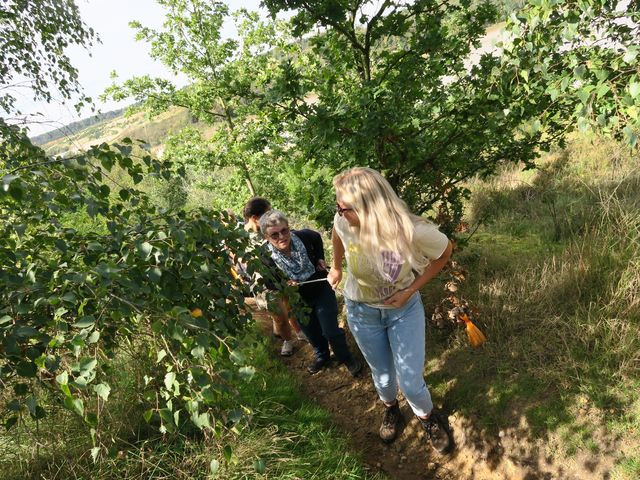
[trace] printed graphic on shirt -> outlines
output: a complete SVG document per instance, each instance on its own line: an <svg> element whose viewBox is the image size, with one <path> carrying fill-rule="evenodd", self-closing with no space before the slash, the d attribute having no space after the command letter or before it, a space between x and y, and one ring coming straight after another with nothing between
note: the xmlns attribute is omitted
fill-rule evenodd
<svg viewBox="0 0 640 480"><path fill-rule="evenodd" d="M395 282L398 278L404 262L403 258L396 252L390 251L382 251L383 267L384 275L386 280L391 283Z"/></svg>
<svg viewBox="0 0 640 480"><path fill-rule="evenodd" d="M361 252L358 229L351 227L345 219L336 213L334 217L334 227L345 248L348 272L344 288L344 296L349 299L374 305L382 305L383 301L398 291L409 286L415 278L414 272L409 264L403 260L399 252L387 251L381 252L383 266L381 273L378 269L375 260L375 252ZM418 250L428 259L435 259L440 257L448 245L448 238L438 230L437 226L426 222L420 222L415 225L413 241Z"/></svg>
<svg viewBox="0 0 640 480"><path fill-rule="evenodd" d="M379 270L377 263L373 255L364 255L359 245L354 242L349 241L346 249L347 261L350 267L350 274L347 279L346 291L354 293L356 297L371 302L380 302L394 294L398 288L397 281L402 276L405 263L399 252L387 251L381 251L383 272Z"/></svg>

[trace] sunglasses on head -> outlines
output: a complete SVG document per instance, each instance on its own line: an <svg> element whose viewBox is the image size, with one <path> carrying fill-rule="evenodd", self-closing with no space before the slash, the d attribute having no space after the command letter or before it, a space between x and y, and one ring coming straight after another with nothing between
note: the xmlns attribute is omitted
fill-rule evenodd
<svg viewBox="0 0 640 480"><path fill-rule="evenodd" d="M336 204L336 209L337 213L341 216L346 212L353 211L353 208L343 208L338 204Z"/></svg>
<svg viewBox="0 0 640 480"><path fill-rule="evenodd" d="M275 240L282 237L283 238L285 238L290 235L290 231L289 227L285 227L277 231L273 232L267 235L270 239Z"/></svg>

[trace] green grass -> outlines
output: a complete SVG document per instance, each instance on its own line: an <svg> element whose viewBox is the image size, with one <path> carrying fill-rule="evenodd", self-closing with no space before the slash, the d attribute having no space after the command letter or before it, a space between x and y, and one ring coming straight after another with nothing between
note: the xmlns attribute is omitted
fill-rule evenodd
<svg viewBox="0 0 640 480"><path fill-rule="evenodd" d="M635 480L640 478L640 454L635 455L635 456L624 459L615 467L611 477L612 480Z"/></svg>
<svg viewBox="0 0 640 480"><path fill-rule="evenodd" d="M640 179L635 157L617 145L590 138L578 138L564 151L554 152L542 160L540 170L523 172L510 168L491 181L471 183L472 196L466 212L472 229L480 222L480 226L454 258L468 270L468 278L459 293L481 311L477 324L490 340L478 351L470 349L462 329L454 333L431 331L428 343L428 382L437 400L473 419L477 429L489 438L508 427L530 438L558 442L562 447L550 454L558 457L600 452L601 447L593 435L594 422L605 429L609 441L640 445L639 416L640 389L636 380L640 371ZM429 288L427 305L441 298L440 285ZM579 408L586 402L594 418L588 417Z"/></svg>
<svg viewBox="0 0 640 480"><path fill-rule="evenodd" d="M246 416L228 432L218 434L161 436L148 427L141 418L142 408L137 400L141 382L141 358L122 355L110 383L114 386L113 395L102 414L99 438L103 447L95 464L90 457L91 443L89 433L74 416L63 410L56 410L49 419L42 421L37 433L31 421L22 425L16 430L0 435L0 444L3 448L0 478L25 479L87 479L96 480L119 479L253 479L258 478L281 479L361 479L382 480L383 476L369 473L347 443L342 432L337 431L330 423L329 414L301 395L299 387L285 366L271 358L264 343L260 343L248 352L252 363L261 367L253 380L237 386ZM212 463L218 470L213 474Z"/></svg>

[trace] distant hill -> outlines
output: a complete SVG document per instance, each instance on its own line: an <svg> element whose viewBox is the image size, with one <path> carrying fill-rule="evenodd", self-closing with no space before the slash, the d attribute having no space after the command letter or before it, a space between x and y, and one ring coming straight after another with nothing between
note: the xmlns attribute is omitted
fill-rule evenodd
<svg viewBox="0 0 640 480"><path fill-rule="evenodd" d="M69 124L54 130L32 137L31 140L35 145L41 146L45 144L77 133L91 126L123 115L127 107L125 107L120 109L98 114Z"/></svg>
<svg viewBox="0 0 640 480"><path fill-rule="evenodd" d="M116 142L126 137L145 141L147 150L160 156L168 136L179 133L185 126L191 126L202 131L205 137L210 136L215 127L199 122L187 109L175 107L150 118L144 112L140 112L125 116L125 109L117 110L76 122L57 130L57 136L52 132L32 138L35 143L42 146L48 155L66 155L88 149L92 146L103 142L110 143Z"/></svg>

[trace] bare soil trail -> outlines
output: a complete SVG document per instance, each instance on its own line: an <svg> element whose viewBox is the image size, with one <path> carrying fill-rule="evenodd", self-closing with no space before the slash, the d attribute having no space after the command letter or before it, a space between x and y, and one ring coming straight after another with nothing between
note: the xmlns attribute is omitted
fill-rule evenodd
<svg viewBox="0 0 640 480"><path fill-rule="evenodd" d="M348 439L354 450L361 453L366 467L372 472L382 472L391 480L578 480L602 478L607 479L611 463L600 459L597 468L583 468L589 464L588 458L571 466L554 465L552 460L541 453L544 449L538 445L527 443L526 436L514 431L506 431L494 439L489 439L478 430L473 419L465 418L456 413L448 412L456 444L454 452L448 455L440 455L431 448L419 423L404 400L400 395L400 405L404 420L398 437L392 444L383 444L378 435L378 429L382 418L383 408L378 399L368 368L347 329L349 345L362 361L364 366L360 375L354 379L345 367L334 361L331 366L314 375L307 373L306 366L314 359L311 345L300 341L296 342L294 353L291 357L280 357L296 378L305 394L331 413L333 423ZM268 313L251 308L254 318L258 321L266 335L272 336L272 324ZM274 339L274 355L278 354L281 342Z"/></svg>

